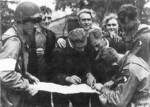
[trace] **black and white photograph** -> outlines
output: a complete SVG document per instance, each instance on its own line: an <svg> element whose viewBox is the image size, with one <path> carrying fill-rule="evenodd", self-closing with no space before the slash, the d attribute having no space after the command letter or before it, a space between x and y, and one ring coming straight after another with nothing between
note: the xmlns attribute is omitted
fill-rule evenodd
<svg viewBox="0 0 150 107"><path fill-rule="evenodd" d="M0 0L0 107L150 107L150 0Z"/></svg>

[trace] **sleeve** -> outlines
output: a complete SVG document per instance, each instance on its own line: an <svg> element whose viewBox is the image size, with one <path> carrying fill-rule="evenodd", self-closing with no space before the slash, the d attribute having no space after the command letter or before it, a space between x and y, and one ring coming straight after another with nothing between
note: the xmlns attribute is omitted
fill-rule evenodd
<svg viewBox="0 0 150 107"><path fill-rule="evenodd" d="M28 81L29 80L24 79L21 74L16 72L13 68L13 70L5 70L4 68L2 71L1 69L0 76L0 80L2 84L2 86L4 86L11 89L18 91L19 90L25 90L27 89L29 84ZM21 44L19 39L15 37L11 37L13 38L8 39L3 46L0 54L0 58L2 59L11 58L15 60L15 63L16 63L16 62L18 58L19 52L21 48ZM11 62L9 62L5 64L5 66L7 65L8 67L5 68L8 69L9 66L9 63ZM17 64L15 64L13 64L15 65Z"/></svg>
<svg viewBox="0 0 150 107"><path fill-rule="evenodd" d="M56 40L56 34L55 33L51 31L51 32L48 33L49 41L46 42L50 42L50 49L54 49L55 47L56 42L57 38Z"/></svg>
<svg viewBox="0 0 150 107"><path fill-rule="evenodd" d="M84 56L84 58L82 57L84 61L85 66L84 67L85 71L86 69L86 74L89 73L91 73L91 63L89 58L86 57L88 56Z"/></svg>
<svg viewBox="0 0 150 107"><path fill-rule="evenodd" d="M29 87L29 83L28 80L23 78L21 74L16 72L17 71L11 70L7 70L9 71L1 71L0 76L1 81L2 85L3 86L9 89L11 89L17 91L24 91Z"/></svg>
<svg viewBox="0 0 150 107"><path fill-rule="evenodd" d="M132 97L136 89L138 83L138 79L137 78L134 74L130 72L126 70L124 71L127 71L125 74L124 74L114 82L118 83L117 84L116 88L113 90L108 89L108 88L104 87L101 89L102 93L106 96L106 98L109 106L109 104L116 106L123 107L121 106L126 106L128 104Z"/></svg>
<svg viewBox="0 0 150 107"><path fill-rule="evenodd" d="M9 38L4 44L0 53L0 57L1 59L8 58L12 58L17 60L18 58L19 53L21 48L21 43L19 39L15 37L11 37L13 38Z"/></svg>
<svg viewBox="0 0 150 107"><path fill-rule="evenodd" d="M62 51L58 49L59 50L55 49L53 52L53 55L51 65L51 69L53 77L52 76L52 81L56 83L64 85L68 84L65 80L66 77L68 76L66 72L67 72L67 67L66 69L65 64L66 64L63 59L65 59L62 53L61 54Z"/></svg>
<svg viewBox="0 0 150 107"><path fill-rule="evenodd" d="M46 63L49 63L51 61L52 57L52 52L55 47L56 43L56 37L55 33L48 31L47 30L47 34L48 34L46 38L46 42L45 53L44 55Z"/></svg>
<svg viewBox="0 0 150 107"><path fill-rule="evenodd" d="M125 53L126 51L126 46L124 41L122 40L120 40L117 44L117 49L119 53Z"/></svg>
<svg viewBox="0 0 150 107"><path fill-rule="evenodd" d="M143 45L143 40L140 38L139 38L134 42L133 43L131 46L130 52L135 55L137 54L142 47Z"/></svg>

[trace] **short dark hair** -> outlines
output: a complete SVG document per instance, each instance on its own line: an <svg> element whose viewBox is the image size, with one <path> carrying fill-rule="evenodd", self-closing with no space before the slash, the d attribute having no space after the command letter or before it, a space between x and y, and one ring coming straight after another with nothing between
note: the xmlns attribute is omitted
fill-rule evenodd
<svg viewBox="0 0 150 107"><path fill-rule="evenodd" d="M43 6L40 7L40 8L43 13L52 13L52 11L49 7Z"/></svg>
<svg viewBox="0 0 150 107"><path fill-rule="evenodd" d="M106 65L110 65L111 67L112 63L113 63L117 61L118 59L118 54L116 50L110 47L104 47L104 48L100 50L96 58L96 61L99 61L105 63Z"/></svg>
<svg viewBox="0 0 150 107"><path fill-rule="evenodd" d="M124 17L128 17L130 21L131 20L135 20L136 19L138 14L136 6L134 6L131 4L125 4L121 6L118 12L118 18L121 22L126 18Z"/></svg>

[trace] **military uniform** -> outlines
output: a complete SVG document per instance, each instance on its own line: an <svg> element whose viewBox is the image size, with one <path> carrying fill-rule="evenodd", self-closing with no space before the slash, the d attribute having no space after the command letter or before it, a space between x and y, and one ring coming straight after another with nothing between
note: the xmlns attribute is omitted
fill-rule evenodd
<svg viewBox="0 0 150 107"><path fill-rule="evenodd" d="M130 44L129 49L132 54L134 54L139 57L143 58L148 64L149 66L150 64L150 44L149 46L150 40L150 26L142 24L139 26L134 38L132 38L132 40Z"/></svg>
<svg viewBox="0 0 150 107"><path fill-rule="evenodd" d="M0 76L1 80L2 88L6 88L9 87L8 91L12 94L7 93L9 96L13 94L13 99L10 98L11 102L15 104L14 106L16 105L20 98L18 95L20 94L20 91L24 91L28 89L29 84L28 80L23 78L21 74L21 73L24 74L25 72L25 68L23 60L24 59L23 50L23 46L24 48L23 42L19 36L19 32L18 32L16 27L14 25L13 27L9 29L2 35L2 39L3 45L1 51L0 58L3 59L10 58L15 59L17 63L16 64L16 68L15 72L14 70L5 71L5 70L0 72ZM4 104L3 101L2 103ZM17 97L14 97L15 96Z"/></svg>
<svg viewBox="0 0 150 107"><path fill-rule="evenodd" d="M2 36L1 40L3 44L0 51L0 59L2 59L1 61L5 60L6 59L11 59L15 60L15 67L12 69L8 70L8 69L4 69L0 71L0 77L2 88L6 88L7 90L6 94L4 95L2 97L4 96L5 102L3 103L6 103L6 99L8 103L8 101L7 97L8 97L12 104L11 106L15 107L17 106L21 107L21 105L18 105L22 92L28 92L28 94L33 95L35 95L37 92L38 91L30 86L29 81L32 82L36 82L40 81L38 79L27 72L26 73L27 69L28 57L27 50L28 50L27 39L29 39L27 35L32 33L33 31L34 26L41 21L41 11L39 7L34 3L30 2L21 2L17 7L14 13L14 17L15 21L14 25L5 32ZM5 63L1 68L5 67L7 68L6 65L8 63ZM2 106L7 106L8 107L8 105L4 105ZM7 96L5 95L7 94L10 96ZM7 92L9 92L10 90L10 93Z"/></svg>
<svg viewBox="0 0 150 107"><path fill-rule="evenodd" d="M102 87L101 91L105 97L103 98L106 98L107 104L110 107L150 107L150 71L149 67L145 61L141 58L137 57L136 56L131 54L128 54L124 56L124 57L119 63L120 69L118 75L117 74L114 80L114 84L111 88L111 89L104 87ZM102 103L104 101L103 99Z"/></svg>

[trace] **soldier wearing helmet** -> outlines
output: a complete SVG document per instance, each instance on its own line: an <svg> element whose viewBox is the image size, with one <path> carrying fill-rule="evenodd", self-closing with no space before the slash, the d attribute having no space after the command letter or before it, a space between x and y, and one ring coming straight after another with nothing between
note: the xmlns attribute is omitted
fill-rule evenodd
<svg viewBox="0 0 150 107"><path fill-rule="evenodd" d="M3 44L1 50L0 57L1 61L5 61L7 64L2 63L3 69L0 73L0 78L2 91L6 90L7 92L8 90L7 95L3 95L2 98L2 106L14 106L12 107L20 106L19 104L22 92L26 92L32 95L35 95L38 91L35 89L31 88L31 84L29 83L37 83L39 80L35 77L28 73L26 67L28 51L28 43L29 35L32 34L35 24L40 22L41 18L41 12L39 7L35 4L31 2L22 2L22 3L18 5L15 11L15 21L14 25L5 32L2 36L1 40ZM8 100L6 96L8 96L9 99ZM14 66L10 68L9 69L10 66ZM10 62L11 60L11 64Z"/></svg>

